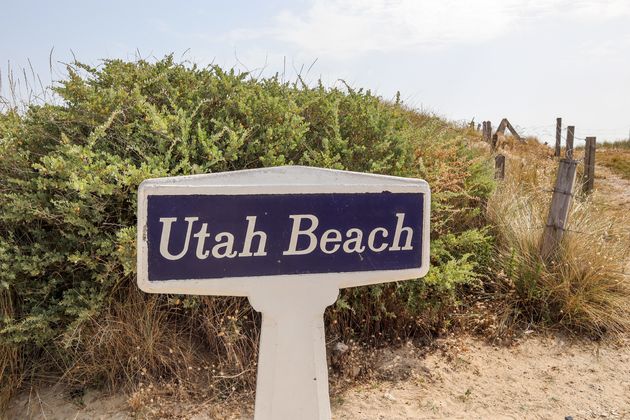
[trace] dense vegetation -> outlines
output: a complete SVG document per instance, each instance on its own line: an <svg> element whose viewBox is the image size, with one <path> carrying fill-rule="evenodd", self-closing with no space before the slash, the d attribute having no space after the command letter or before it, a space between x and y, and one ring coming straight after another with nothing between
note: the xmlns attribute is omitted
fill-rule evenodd
<svg viewBox="0 0 630 420"><path fill-rule="evenodd" d="M277 77L258 79L214 66L206 68L178 64L169 57L153 63L106 60L99 69L76 63L68 67L68 76L54 88L60 104L31 105L23 114L9 108L0 114L0 370L4 398L25 380L60 378L78 386L176 380L179 384L203 380L218 392L252 384L259 317L243 299L144 295L135 286L136 189L145 178L226 171L289 164L298 164L424 178L432 185L432 268L427 278L400 283L344 290L337 304L327 312L327 331L331 340L379 342L434 334L448 326L450 310L457 305L459 291L476 288L488 273L493 239L486 231L483 207L494 187L487 159L467 143L465 130L436 117L414 113L397 102L388 103L367 91L281 82Z"/></svg>

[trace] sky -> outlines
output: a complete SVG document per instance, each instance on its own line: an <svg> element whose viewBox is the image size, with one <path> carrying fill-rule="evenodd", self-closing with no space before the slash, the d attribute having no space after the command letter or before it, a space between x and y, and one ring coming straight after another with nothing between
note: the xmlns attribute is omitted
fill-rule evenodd
<svg viewBox="0 0 630 420"><path fill-rule="evenodd" d="M172 53L178 59L247 71L262 77L277 73L292 81L299 75L310 84L320 79L328 86L342 86L341 79L351 86L367 88L386 99L393 99L398 91L406 105L457 121L491 120L495 127L504 116L524 135L537 135L542 141L554 142L556 117L562 117L564 126L574 124L577 141L595 135L599 140L627 139L630 133L630 0L373 0L159 1L65 1L0 0L0 94L7 96L9 68L16 74L37 74L45 86L64 78L64 64L75 59L97 66L103 58L150 59Z"/></svg>

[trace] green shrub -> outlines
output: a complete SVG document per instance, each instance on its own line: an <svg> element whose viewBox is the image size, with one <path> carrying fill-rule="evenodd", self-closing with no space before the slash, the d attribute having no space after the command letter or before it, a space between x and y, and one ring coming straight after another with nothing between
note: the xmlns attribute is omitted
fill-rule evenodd
<svg viewBox="0 0 630 420"><path fill-rule="evenodd" d="M489 165L467 147L462 130L436 117L418 114L362 90L343 90L284 83L277 78L255 80L245 73L177 64L169 57L154 63L107 60L97 69L78 63L68 67L68 77L54 89L62 104L32 105L23 115L10 111L0 115L0 346L3 382L17 384L26 374L33 378L63 374L65 379L82 385L150 377L156 379L176 376L184 382L191 375L184 361L210 358L235 371L253 370L258 316L238 298L146 297L135 289L136 189L145 178L216 172L289 164L296 164L426 178L433 187L433 207L434 267L427 279L344 291L339 304L329 313L330 333L342 338L370 335L375 329L387 337L435 330L455 301L457 285L474 283L480 277L491 239L483 230L483 204L493 187ZM173 351L188 355L180 360L169 356ZM237 379L247 386L252 374ZM431 317L424 315L430 305ZM368 323L368 328L353 328Z"/></svg>

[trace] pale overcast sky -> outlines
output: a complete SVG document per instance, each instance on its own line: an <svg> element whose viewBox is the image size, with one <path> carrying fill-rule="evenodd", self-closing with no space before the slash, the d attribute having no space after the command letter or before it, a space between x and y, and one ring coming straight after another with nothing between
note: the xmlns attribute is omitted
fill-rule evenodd
<svg viewBox="0 0 630 420"><path fill-rule="evenodd" d="M206 1L56 1L2 0L0 23L0 59L3 81L2 94L7 95L6 77L8 62L14 70L28 66L28 58L45 83L61 78L63 66L57 63L71 61L73 52L78 60L97 65L101 58L134 58L137 52L144 57L160 57L170 52L201 64L213 63L267 75L284 72L291 81L299 71L311 83L320 78L330 86L342 78L352 86L369 88L385 98L393 98L397 90L408 105L433 112L454 120L492 120L495 126L504 115L525 134L537 134L545 141L553 140L556 116L575 126L577 139L596 134L598 140L627 138L630 130L630 0L390 0ZM49 71L49 54L53 48L54 73Z"/></svg>

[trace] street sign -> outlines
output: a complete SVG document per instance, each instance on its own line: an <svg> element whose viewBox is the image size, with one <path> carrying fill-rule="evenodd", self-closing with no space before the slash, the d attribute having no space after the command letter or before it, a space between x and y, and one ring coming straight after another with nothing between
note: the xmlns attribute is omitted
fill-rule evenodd
<svg viewBox="0 0 630 420"><path fill-rule="evenodd" d="M247 296L254 308L263 314L258 370L255 417L259 419L330 419L323 321L323 310L335 301L340 288L423 277L429 269L429 229L430 195L428 184L421 180L297 166L287 166L213 174L152 179L142 182L138 194L138 285L144 291L152 293Z"/></svg>

